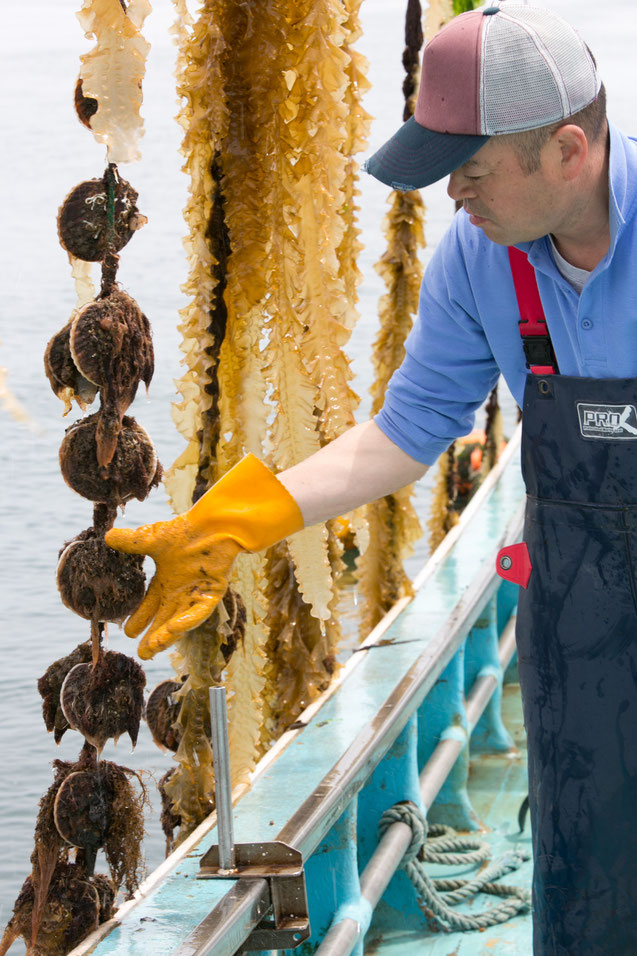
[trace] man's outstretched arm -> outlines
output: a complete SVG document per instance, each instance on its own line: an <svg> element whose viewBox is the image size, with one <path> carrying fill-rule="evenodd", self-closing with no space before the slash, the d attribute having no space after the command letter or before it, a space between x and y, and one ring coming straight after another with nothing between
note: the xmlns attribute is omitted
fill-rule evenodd
<svg viewBox="0 0 637 956"><path fill-rule="evenodd" d="M424 474L426 466L416 461L394 444L372 420L353 428L303 462L276 477L256 458L249 454L209 489L187 512L171 520L132 529L111 529L104 537L108 545L133 555L148 555L155 561L156 571L142 603L126 623L126 633L134 638L146 631L139 646L140 657L149 658L204 622L224 595L234 558L242 551L260 551L307 526L327 520L402 487Z"/></svg>
<svg viewBox="0 0 637 956"><path fill-rule="evenodd" d="M396 491L423 476L429 467L412 458L387 437L374 421L370 420L353 427L309 458L279 474L278 478L299 506L306 527L348 512L361 505Z"/></svg>

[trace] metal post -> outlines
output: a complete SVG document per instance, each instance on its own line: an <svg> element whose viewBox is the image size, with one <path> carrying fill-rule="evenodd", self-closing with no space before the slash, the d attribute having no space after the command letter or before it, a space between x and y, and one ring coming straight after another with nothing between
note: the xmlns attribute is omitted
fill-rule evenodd
<svg viewBox="0 0 637 956"><path fill-rule="evenodd" d="M236 871L236 864L233 829L229 750L226 695L225 687L210 687L210 705L212 736L213 762L214 771L220 870L230 873Z"/></svg>

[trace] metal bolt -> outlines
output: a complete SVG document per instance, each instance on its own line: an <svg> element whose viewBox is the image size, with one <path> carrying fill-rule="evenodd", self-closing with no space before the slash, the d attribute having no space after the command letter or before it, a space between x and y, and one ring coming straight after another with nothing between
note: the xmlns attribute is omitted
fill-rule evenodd
<svg viewBox="0 0 637 956"><path fill-rule="evenodd" d="M503 555L500 559L500 566L502 570L509 570L512 566L513 562L511 557L507 555Z"/></svg>

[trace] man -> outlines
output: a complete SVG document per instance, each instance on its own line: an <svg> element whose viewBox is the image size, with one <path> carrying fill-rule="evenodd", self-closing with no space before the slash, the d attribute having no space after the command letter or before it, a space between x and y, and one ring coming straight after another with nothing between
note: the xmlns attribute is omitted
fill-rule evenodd
<svg viewBox="0 0 637 956"><path fill-rule="evenodd" d="M530 799L534 837L534 953L549 956L637 954L637 697L637 474L634 442L637 438L637 309L631 262L637 239L637 144L606 123L604 94L591 53L567 23L546 10L508 4L458 16L425 47L416 115L368 162L368 172L397 189L419 188L450 174L448 193L463 205L436 252L423 281L419 317L408 340L405 360L391 381L383 409L375 420L356 426L320 452L276 477L252 456L239 463L184 516L134 531L110 531L106 542L131 552L152 555L158 567L147 596L125 628L134 637L150 626L140 645L140 655L151 656L207 617L223 593L232 561L240 549L259 550L294 532L393 491L420 477L453 439L471 430L473 415L502 372L524 413L523 466L528 494L525 540L532 570L518 610L518 652L529 748Z"/></svg>

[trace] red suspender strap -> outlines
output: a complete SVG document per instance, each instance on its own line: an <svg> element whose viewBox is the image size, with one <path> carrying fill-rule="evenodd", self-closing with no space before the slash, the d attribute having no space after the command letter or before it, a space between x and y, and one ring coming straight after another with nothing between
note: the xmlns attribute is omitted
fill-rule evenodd
<svg viewBox="0 0 637 956"><path fill-rule="evenodd" d="M555 374L558 369L539 293L535 272L525 253L514 247L507 247L511 269L520 315L519 327L528 367L532 373L542 375Z"/></svg>

